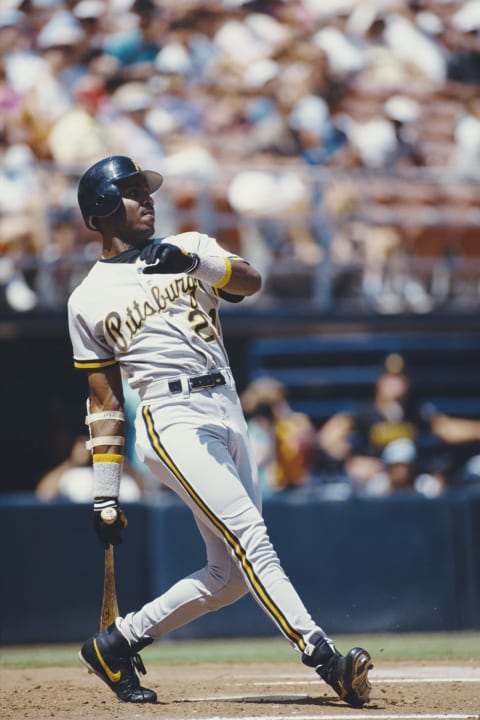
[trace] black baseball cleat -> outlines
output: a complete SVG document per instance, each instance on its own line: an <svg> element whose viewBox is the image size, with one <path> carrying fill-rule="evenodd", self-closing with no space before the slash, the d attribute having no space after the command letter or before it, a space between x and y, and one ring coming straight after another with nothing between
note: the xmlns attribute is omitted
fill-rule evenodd
<svg viewBox="0 0 480 720"><path fill-rule="evenodd" d="M141 687L136 671L146 675L145 667L138 653L141 649L152 642L152 638L146 638L134 644L130 645L114 623L105 630L100 632L86 641L79 652L79 659L88 669L104 681L122 702L143 703L154 703L158 700L156 693L149 689Z"/></svg>
<svg viewBox="0 0 480 720"><path fill-rule="evenodd" d="M370 701L371 684L368 679L368 672L373 666L369 653L362 648L353 647L345 657L339 653L335 654L325 666L317 668L317 672L323 680L332 687L341 699L355 708L360 708Z"/></svg>
<svg viewBox="0 0 480 720"><path fill-rule="evenodd" d="M314 667L322 679L333 688L340 698L354 708L362 708L370 699L371 684L368 679L368 671L374 667L370 655L367 651L359 647L354 647L344 656L337 651L333 651L325 640L321 639L309 654L304 653L302 657L304 664Z"/></svg>

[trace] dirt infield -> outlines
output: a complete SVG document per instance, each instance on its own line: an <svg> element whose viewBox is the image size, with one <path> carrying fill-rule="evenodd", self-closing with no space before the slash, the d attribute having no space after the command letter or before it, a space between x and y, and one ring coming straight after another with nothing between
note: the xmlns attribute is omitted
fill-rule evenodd
<svg viewBox="0 0 480 720"><path fill-rule="evenodd" d="M310 671L291 664L215 664L164 666L148 663L148 673L143 684L156 690L159 698L158 704L141 706L119 703L107 687L82 667L2 668L0 677L1 719L6 720L131 720L183 719L194 720L228 718L246 720L253 718L273 719L287 717L304 720L376 717L380 720L421 719L480 720L480 667L472 663L432 664L383 663L377 665L371 673L373 688L371 701L365 710L355 710L342 703L331 690Z"/></svg>

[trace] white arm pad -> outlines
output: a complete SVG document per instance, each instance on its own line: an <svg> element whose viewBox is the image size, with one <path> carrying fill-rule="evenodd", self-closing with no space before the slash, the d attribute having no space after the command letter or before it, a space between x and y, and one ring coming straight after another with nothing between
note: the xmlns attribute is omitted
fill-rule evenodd
<svg viewBox="0 0 480 720"><path fill-rule="evenodd" d="M125 421L125 415L123 411L101 411L103 412L92 413L88 413L85 419L85 423L88 425L99 420L116 420Z"/></svg>
<svg viewBox="0 0 480 720"><path fill-rule="evenodd" d="M125 442L125 438L121 436L96 436L98 437L93 437L88 441L86 441L86 448L90 450L95 447L102 445L108 446L111 445L116 445L123 446Z"/></svg>

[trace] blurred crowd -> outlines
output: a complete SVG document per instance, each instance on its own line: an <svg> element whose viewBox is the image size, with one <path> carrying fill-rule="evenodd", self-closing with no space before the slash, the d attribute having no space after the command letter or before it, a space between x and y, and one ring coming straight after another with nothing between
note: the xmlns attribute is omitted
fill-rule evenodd
<svg viewBox="0 0 480 720"><path fill-rule="evenodd" d="M343 284L359 282L355 273L361 266L360 291L379 310L387 312L409 309L425 313L452 292L452 270L464 296L471 291L478 301L478 215L475 190L480 158L480 2L476 0L210 0L2 0L0 15L0 280L6 305L18 311L60 305L98 250L95 235L82 228L75 200L76 180L87 165L108 154L129 154L142 165L160 169L168 181L158 200L162 235L199 225L226 244L247 254L269 275L268 291L291 296L309 292L310 270L325 260L326 247L333 267L342 268L338 276L331 270L332 293L342 294ZM405 262L414 255L419 269L413 278ZM422 261L433 256L444 261L433 266ZM362 180L365 170L375 174L369 183Z"/></svg>
<svg viewBox="0 0 480 720"><path fill-rule="evenodd" d="M420 400L404 357L394 353L387 356L371 389L371 396L354 404L354 409L338 411L317 424L308 414L295 408L286 385L269 375L258 376L245 387L240 396L257 465L263 498L294 496L304 500L313 497L335 500L395 496L437 498L454 491L480 494L480 419L478 415L466 417L444 413L429 400ZM91 456L85 445L86 435L72 437L72 445L66 457L41 477L34 491L39 500L62 498L75 502L87 502L91 496L93 477ZM139 398L125 383L126 397L127 436L121 501L126 502L169 496L170 492L162 487L136 455L133 421Z"/></svg>
<svg viewBox="0 0 480 720"><path fill-rule="evenodd" d="M403 357L396 353L385 357L385 363L374 384L370 398L357 403L354 411L340 410L316 426L306 413L293 409L288 398L288 388L272 377L264 376L253 380L242 393L241 398L258 464L264 497L299 490L304 493L339 500L355 497L417 496L435 498L455 490L480 492L480 418L445 414L429 401L419 401Z"/></svg>

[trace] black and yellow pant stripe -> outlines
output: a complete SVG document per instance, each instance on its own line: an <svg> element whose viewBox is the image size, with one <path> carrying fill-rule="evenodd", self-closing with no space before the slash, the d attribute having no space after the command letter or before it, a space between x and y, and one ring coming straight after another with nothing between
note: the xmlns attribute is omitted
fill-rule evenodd
<svg viewBox="0 0 480 720"><path fill-rule="evenodd" d="M246 552L238 538L233 534L225 524L208 506L191 485L175 463L162 443L155 427L149 406L143 406L142 413L150 443L157 456L174 476L197 506L211 523L218 529L236 557L249 584L261 605L272 618L289 641L293 643L302 653L305 648L305 643L301 634L292 627L285 616L274 602L259 578L247 556Z"/></svg>

